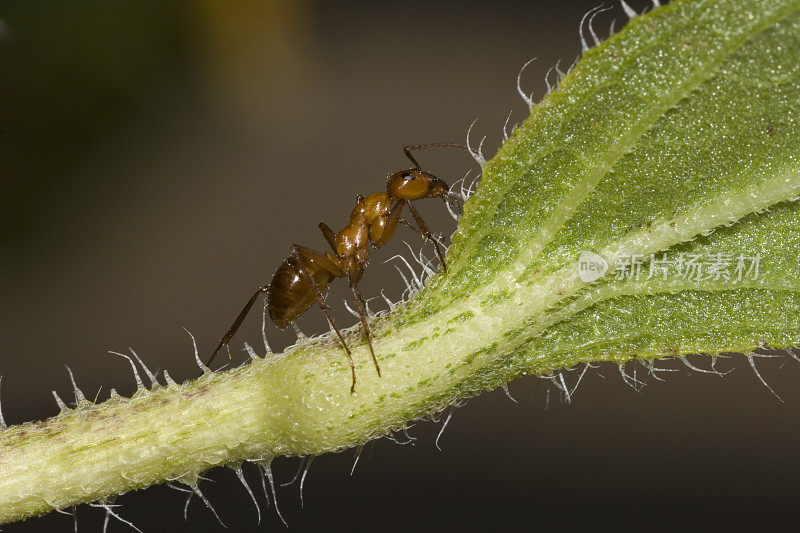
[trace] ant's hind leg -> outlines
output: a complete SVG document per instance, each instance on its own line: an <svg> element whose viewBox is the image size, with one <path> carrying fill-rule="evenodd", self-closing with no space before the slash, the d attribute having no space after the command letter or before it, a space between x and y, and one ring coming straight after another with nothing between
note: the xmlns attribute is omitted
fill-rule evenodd
<svg viewBox="0 0 800 533"><path fill-rule="evenodd" d="M331 228L324 222L320 222L319 227L323 234L326 240L335 253L336 252L335 241L335 234Z"/></svg>
<svg viewBox="0 0 800 533"><path fill-rule="evenodd" d="M410 210L418 226L416 229L421 233L423 237L429 240L434 244L438 258L440 259L440 263L444 272L446 272L447 268L445 262L444 255L441 249L439 242L435 239L413 204L409 200L408 205Z"/></svg>
<svg viewBox="0 0 800 533"><path fill-rule="evenodd" d="M207 363L209 366L221 348L227 344L236 332L259 296L268 291L268 285L263 286L258 288L246 304L232 325L220 341Z"/></svg>
<svg viewBox="0 0 800 533"><path fill-rule="evenodd" d="M352 380L351 393L354 393L356 380L354 364L351 352L344 338L329 311L325 298L316 282L308 269L306 259L316 261L330 273L335 276L340 277L342 273L341 269L326 257L310 249L295 244L292 248L292 253L300 266L301 272L311 284L318 304L322 310L330 326L334 330L346 352L351 372Z"/></svg>
<svg viewBox="0 0 800 533"><path fill-rule="evenodd" d="M378 376L381 376L380 368L373 348L370 331L366 316L366 302L358 289L356 284L351 281L350 286L357 308L362 325L363 331L367 341Z"/></svg>

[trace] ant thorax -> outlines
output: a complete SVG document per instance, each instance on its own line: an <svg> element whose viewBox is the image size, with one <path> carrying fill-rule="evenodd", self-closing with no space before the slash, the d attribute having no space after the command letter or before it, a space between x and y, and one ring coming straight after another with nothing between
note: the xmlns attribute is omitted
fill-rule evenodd
<svg viewBox="0 0 800 533"><path fill-rule="evenodd" d="M356 254L357 250L366 247L369 241L369 235L367 221L365 215L360 215L347 226L337 233L335 239L335 250L338 257L343 258Z"/></svg>
<svg viewBox="0 0 800 533"><path fill-rule="evenodd" d="M388 193L373 193L364 198L361 198L351 213L350 218L351 225L361 217L365 218L367 223L370 224L388 213L391 209L392 199Z"/></svg>

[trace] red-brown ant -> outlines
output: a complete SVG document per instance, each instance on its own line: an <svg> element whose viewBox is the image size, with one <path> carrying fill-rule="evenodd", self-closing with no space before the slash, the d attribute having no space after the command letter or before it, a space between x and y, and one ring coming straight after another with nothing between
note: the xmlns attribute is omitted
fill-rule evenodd
<svg viewBox="0 0 800 533"><path fill-rule="evenodd" d="M282 330L303 313L316 301L341 342L347 354L352 376L351 394L354 391L356 380L351 351L329 312L323 293L331 281L338 277L347 278L376 370L380 377L380 368L373 349L366 314L366 304L357 286L365 270L369 257L368 244L380 249L392 236L401 221L433 243L444 272L446 268L441 247L411 202L423 198L442 198L447 204L451 199L448 184L423 170L410 151L433 148L453 148L468 150L467 146L445 143L405 146L403 150L415 167L389 175L386 191L357 197L357 204L351 213L348 225L336 234L323 221L318 225L334 253L327 251L323 254L299 245L293 245L289 257L283 261L276 271L270 284L259 287L252 296L222 339L209 360L209 365L220 349L228 343L259 296L267 292L269 317ZM416 227L401 218L402 210L407 205L416 223Z"/></svg>

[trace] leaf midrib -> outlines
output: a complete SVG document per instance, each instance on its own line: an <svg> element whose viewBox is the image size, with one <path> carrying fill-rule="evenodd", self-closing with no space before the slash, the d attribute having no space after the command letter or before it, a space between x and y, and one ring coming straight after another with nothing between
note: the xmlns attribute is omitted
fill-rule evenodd
<svg viewBox="0 0 800 533"><path fill-rule="evenodd" d="M531 317L540 317L549 311L558 312L558 304L591 286L580 281L573 266L567 266L552 274L526 285L520 285L505 271L501 271L491 286L482 288L437 314L433 320L439 323L469 311L473 313L472 318L459 324L457 330L470 331L475 325L489 323L498 324L494 331L483 330L481 342L484 346L496 341L507 346L497 352L502 355L526 340L542 333L543 329L527 319ZM757 192L753 197L750 190L739 193L744 197L752 197L752 202L742 206L734 215L738 219L763 207L773 205L800 191L800 171L793 170L776 176L771 180L754 187ZM628 252L644 255L665 249L685 241L684 238L667 239L660 242L650 242L651 248L631 248ZM510 288L511 298L489 309L482 309L480 304L492 291ZM421 338L429 336L430 318L407 327L408 338ZM526 331L514 341L504 340L504 334L520 328ZM733 191L727 191L717 205L717 212L721 211L720 206L737 194ZM687 220L699 220L693 215L704 211L708 214L708 208L685 212ZM473 362L473 370L491 362L491 358L482 358ZM548 325L550 327L574 315L579 309L571 313L564 312L560 319ZM697 234L705 230L708 226L697 226L692 231ZM630 243L636 241L636 234L632 234ZM667 234L654 230L653 234ZM715 222L714 228L722 222ZM789 192L782 191L781 186ZM431 340L431 344L439 343ZM432 349L430 345L425 349Z"/></svg>

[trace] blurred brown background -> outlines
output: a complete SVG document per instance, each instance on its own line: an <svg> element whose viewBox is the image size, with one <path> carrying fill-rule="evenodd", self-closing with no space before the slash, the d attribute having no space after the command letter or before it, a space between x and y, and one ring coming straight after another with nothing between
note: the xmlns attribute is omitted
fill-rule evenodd
<svg viewBox="0 0 800 533"><path fill-rule="evenodd" d="M3 412L9 424L56 414L51 389L68 399L67 363L87 396L134 390L128 363L105 352L133 347L152 366L183 380L197 376L184 326L196 334L207 355L253 289L268 279L293 242L323 248L316 224L322 219L338 229L345 221L357 194L382 190L386 173L408 166L399 149L405 144L463 140L467 125L477 117L476 138L488 135L487 156L497 147L506 113L513 109L512 124L527 114L514 86L519 67L534 55L540 58L524 73L523 84L542 96L544 71L561 58L568 66L579 51L578 21L597 1L395 2L336 2L277 0L172 2L6 1L0 4L0 99L0 366ZM523 529L734 529L768 525L778 530L797 525L796 496L800 365L790 360L758 360L760 371L786 402L782 404L757 381L745 360L726 360L717 367L736 370L723 378L679 370L637 392L623 383L615 366L589 372L569 406L561 403L549 382L531 377L510 384L519 404L511 403L501 391L483 395L456 412L436 451L433 444L440 425L422 422L412 429L417 445L399 446L385 439L370 446L350 478L351 452L317 459L305 483L305 509L300 509L296 486L280 489L280 505L293 530ZM160 487L120 497L120 513L145 531L220 531L211 514L195 500L183 522L183 494ZM232 531L257 529L252 502L229 470L217 470L203 487ZM365 294L398 296L403 286L394 268L380 261L403 249L399 241L376 256L363 285ZM450 182L475 165L457 152L424 154L424 165ZM4 531L71 531L72 517L57 514L6 527ZM430 226L449 234L455 225L437 203L423 207ZM96 531L102 526L102 510L79 508L80 531ZM325 331L321 315L313 310L300 323L309 334ZM254 315L235 340L257 341L258 320ZM296 459L276 461L277 476L285 481L294 474ZM625 20L619 6L596 23L605 36L611 19ZM339 287L331 298L342 321L351 321L340 302L346 292ZM269 329L274 348L283 348L294 336ZM271 509L260 528L282 528ZM126 531L128 526L111 522L110 531ZM246 471L255 489L255 470Z"/></svg>

